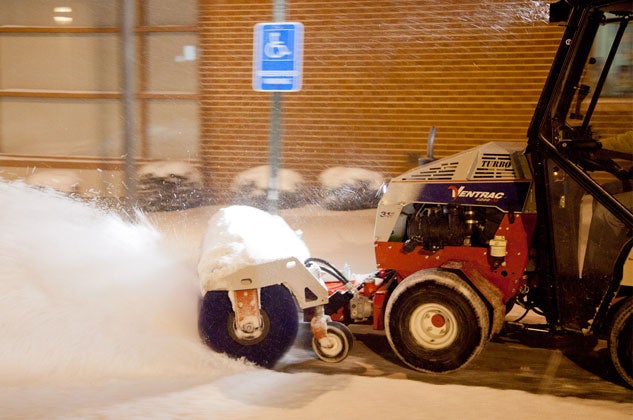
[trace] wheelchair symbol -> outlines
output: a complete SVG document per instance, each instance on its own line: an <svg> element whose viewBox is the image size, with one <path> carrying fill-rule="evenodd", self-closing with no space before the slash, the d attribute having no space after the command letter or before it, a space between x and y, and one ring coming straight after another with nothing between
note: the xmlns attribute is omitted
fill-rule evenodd
<svg viewBox="0 0 633 420"><path fill-rule="evenodd" d="M280 40L281 32L269 32L269 39L264 48L264 53L268 58L275 59L279 59L292 54L288 47Z"/></svg>

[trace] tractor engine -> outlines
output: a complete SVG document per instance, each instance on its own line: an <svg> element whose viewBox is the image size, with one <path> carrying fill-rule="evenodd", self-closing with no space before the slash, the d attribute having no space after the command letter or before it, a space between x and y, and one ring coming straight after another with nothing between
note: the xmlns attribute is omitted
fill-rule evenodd
<svg viewBox="0 0 633 420"><path fill-rule="evenodd" d="M470 206L421 204L409 218L406 230L406 240L402 251L407 252L413 251L418 245L429 251L436 251L446 246L485 246L494 233L503 215L495 215L496 212Z"/></svg>

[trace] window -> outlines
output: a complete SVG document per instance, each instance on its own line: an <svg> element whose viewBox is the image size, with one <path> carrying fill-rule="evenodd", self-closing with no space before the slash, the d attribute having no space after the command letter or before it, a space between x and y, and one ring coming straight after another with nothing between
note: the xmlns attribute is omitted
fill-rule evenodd
<svg viewBox="0 0 633 420"><path fill-rule="evenodd" d="M628 24L610 69L609 74L603 89L603 96L612 97L625 97L629 98L633 97L633 31ZM610 51L612 42L618 29L618 25L613 24L609 24L600 27L594 44L592 50L592 58L596 61L595 67L600 68L604 63ZM600 74L599 69L591 72L588 75L594 84ZM612 15L607 15L607 19L613 17Z"/></svg>
<svg viewBox="0 0 633 420"><path fill-rule="evenodd" d="M125 154L122 124L121 88L122 80L119 27L120 5L118 0L69 0L62 2L51 2L47 0L4 0L0 23L0 154L55 157L62 160L66 157L82 157L120 159ZM138 79L138 157L142 159L197 159L199 134L197 0L137 0L137 59Z"/></svg>

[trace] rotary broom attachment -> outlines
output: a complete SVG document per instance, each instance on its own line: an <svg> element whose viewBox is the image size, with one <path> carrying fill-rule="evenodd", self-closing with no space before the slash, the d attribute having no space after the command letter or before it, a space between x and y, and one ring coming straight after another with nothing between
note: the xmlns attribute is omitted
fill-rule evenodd
<svg viewBox="0 0 633 420"><path fill-rule="evenodd" d="M313 348L318 357L325 361L336 362L343 360L349 353L353 340L351 333L345 325L333 322L325 315L323 306L328 303L328 291L320 276L320 267L311 263L309 268L301 262L309 259L309 253L304 243L282 218L248 206L233 206L222 209L211 218L202 246L198 267L201 290L203 295L198 324L201 337L210 348L234 358L243 358L264 367L272 367L290 348L297 335L300 309L311 314L310 325L313 336Z"/></svg>

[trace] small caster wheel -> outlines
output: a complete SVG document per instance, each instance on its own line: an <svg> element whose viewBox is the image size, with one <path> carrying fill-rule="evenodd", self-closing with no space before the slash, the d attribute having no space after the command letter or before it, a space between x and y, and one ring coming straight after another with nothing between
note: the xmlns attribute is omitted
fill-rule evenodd
<svg viewBox="0 0 633 420"><path fill-rule="evenodd" d="M341 323L337 322L328 322L327 327L327 337L333 346L327 347L322 346L316 338L312 338L312 347L318 358L329 363L336 363L345 359L350 352L353 346L353 336L348 327Z"/></svg>

